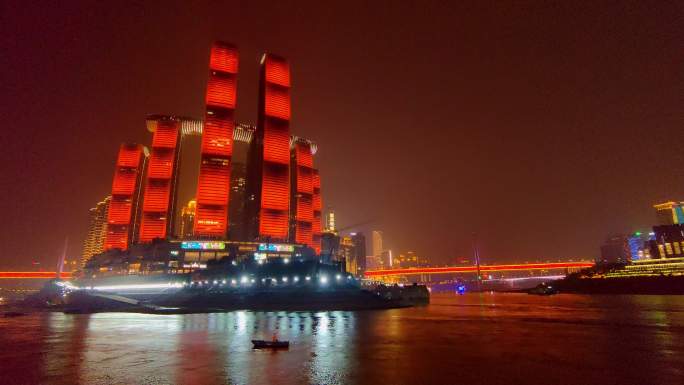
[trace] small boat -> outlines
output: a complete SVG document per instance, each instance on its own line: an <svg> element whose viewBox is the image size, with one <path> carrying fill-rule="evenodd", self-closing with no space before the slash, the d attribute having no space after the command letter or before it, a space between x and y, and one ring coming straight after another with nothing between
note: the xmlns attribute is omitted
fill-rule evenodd
<svg viewBox="0 0 684 385"><path fill-rule="evenodd" d="M545 296L558 294L559 292L557 288L551 286L546 284L547 283L542 283L536 287L529 290L528 289L528 294L539 295Z"/></svg>
<svg viewBox="0 0 684 385"><path fill-rule="evenodd" d="M271 341L263 340L252 340L254 350L255 349L285 349L289 348L289 341L283 341L275 340Z"/></svg>

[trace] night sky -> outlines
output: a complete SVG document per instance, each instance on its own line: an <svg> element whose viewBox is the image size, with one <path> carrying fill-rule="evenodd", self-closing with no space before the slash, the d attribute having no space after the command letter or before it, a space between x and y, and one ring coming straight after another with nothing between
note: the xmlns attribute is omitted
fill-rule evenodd
<svg viewBox="0 0 684 385"><path fill-rule="evenodd" d="M202 118L209 48L213 40L226 40L240 47L237 121L256 122L259 55L266 50L290 58L292 72L293 134L312 139L320 145L315 161L322 174L323 205L334 207L340 226L367 232L380 228L393 252L414 250L440 265L471 254L471 233L478 232L484 263L596 256L600 242L610 233L647 229L655 220L653 203L684 198L684 2L569 2L547 3L505 2L489 6L479 2L341 2L336 5L276 2L211 3L191 8L165 1L154 4L51 2L3 1L0 7L0 171L2 227L0 231L0 268L28 267L33 260L54 264L66 236L70 239L69 255L79 255L87 226L87 210L109 193L117 148L122 141L151 142L143 121L147 113L163 113ZM182 195L192 194L195 176L184 173ZM374 222L360 227L352 225L370 220Z"/></svg>

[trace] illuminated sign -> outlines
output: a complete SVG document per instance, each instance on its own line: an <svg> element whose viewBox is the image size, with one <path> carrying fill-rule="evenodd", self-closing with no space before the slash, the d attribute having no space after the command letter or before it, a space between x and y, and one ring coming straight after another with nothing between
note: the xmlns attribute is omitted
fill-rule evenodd
<svg viewBox="0 0 684 385"><path fill-rule="evenodd" d="M294 245L286 244L268 244L260 243L258 249L261 251L282 252L294 252Z"/></svg>
<svg viewBox="0 0 684 385"><path fill-rule="evenodd" d="M226 245L225 242L205 242L189 241L185 241L181 243L181 249L200 250L224 250Z"/></svg>
<svg viewBox="0 0 684 385"><path fill-rule="evenodd" d="M206 269L207 265L204 263L198 263L194 262L191 264L183 264L183 268L188 269L193 269L197 268L202 269Z"/></svg>

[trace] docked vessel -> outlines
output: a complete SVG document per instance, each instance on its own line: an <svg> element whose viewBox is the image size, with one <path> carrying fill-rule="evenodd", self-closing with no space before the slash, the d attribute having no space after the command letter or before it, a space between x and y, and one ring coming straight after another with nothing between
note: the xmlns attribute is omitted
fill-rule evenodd
<svg viewBox="0 0 684 385"><path fill-rule="evenodd" d="M210 242L158 242L145 248L134 247L125 252L115 251L95 256L87 263L82 275L66 285L67 312L130 311L157 313L222 311L243 309L260 310L354 310L405 307L429 302L429 291L423 286L410 286L406 287L375 285L364 283L352 274L345 271L343 264L323 260L296 245L214 241Z"/></svg>

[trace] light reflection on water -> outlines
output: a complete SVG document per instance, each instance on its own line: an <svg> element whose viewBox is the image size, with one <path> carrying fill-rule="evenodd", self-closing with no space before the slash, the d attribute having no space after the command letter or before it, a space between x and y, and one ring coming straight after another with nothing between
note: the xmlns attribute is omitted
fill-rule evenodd
<svg viewBox="0 0 684 385"><path fill-rule="evenodd" d="M0 382L11 384L237 384L304 383L327 384L365 383L371 384L482 383L601 383L684 384L684 297L642 296L589 297L564 295L549 297L504 294L463 296L443 295L434 297L431 306L406 309L354 312L261 312L239 311L224 313L178 315L154 315L115 313L87 315L67 315L59 313L37 313L24 317L0 320ZM289 351L258 351L251 348L251 339L270 339L273 332L292 343Z"/></svg>

